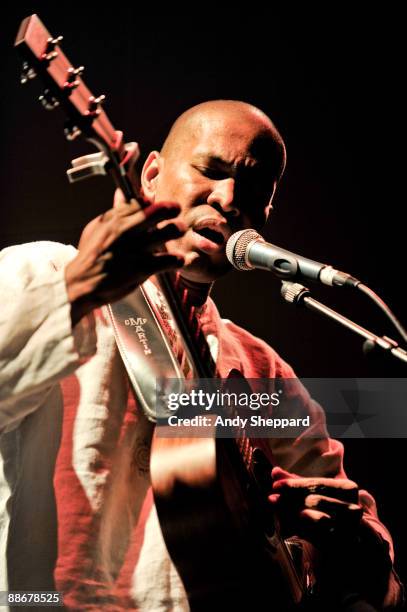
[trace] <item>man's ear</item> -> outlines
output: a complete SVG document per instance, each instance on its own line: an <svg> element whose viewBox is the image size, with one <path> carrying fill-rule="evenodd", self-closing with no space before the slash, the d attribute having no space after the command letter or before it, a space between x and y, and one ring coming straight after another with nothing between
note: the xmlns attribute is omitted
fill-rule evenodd
<svg viewBox="0 0 407 612"><path fill-rule="evenodd" d="M148 156L144 164L141 174L141 184L143 195L146 199L152 203L154 203L156 194L156 183L161 167L162 160L159 152L153 150Z"/></svg>

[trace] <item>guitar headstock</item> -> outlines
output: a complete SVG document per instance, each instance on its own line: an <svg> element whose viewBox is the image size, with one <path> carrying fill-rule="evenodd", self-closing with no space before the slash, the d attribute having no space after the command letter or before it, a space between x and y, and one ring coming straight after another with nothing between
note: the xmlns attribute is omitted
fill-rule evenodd
<svg viewBox="0 0 407 612"><path fill-rule="evenodd" d="M92 137L99 138L109 147L114 148L116 144L116 133L101 106L106 96L95 96L88 88L81 77L84 70L84 66L74 67L66 56L61 47L62 36L53 37L36 14L24 19L21 24L16 38L15 45L21 53L25 61L21 79L22 84L38 75L45 86L45 91L40 100L45 108L49 111L61 105L69 117L66 129L66 135L68 139L73 139L82 133L88 138Z"/></svg>
<svg viewBox="0 0 407 612"><path fill-rule="evenodd" d="M84 161L88 157L90 161L82 164L83 173L76 166L68 173L70 180L74 180L75 171L78 179L94 174L103 173L106 164L116 183L124 191L126 198L130 199L137 190L137 181L135 177L130 178L125 176L123 169L129 170L138 156L138 147L126 148L123 141L123 133L115 130L102 107L105 95L94 96L82 79L83 66L74 67L61 48L62 36L53 37L36 14L23 19L16 38L15 44L24 61L21 80L23 84L37 76L46 88L39 99L45 109L50 110L61 107L67 117L64 132L67 139L72 140L81 135L98 147L102 154L96 159L95 155L79 158Z"/></svg>

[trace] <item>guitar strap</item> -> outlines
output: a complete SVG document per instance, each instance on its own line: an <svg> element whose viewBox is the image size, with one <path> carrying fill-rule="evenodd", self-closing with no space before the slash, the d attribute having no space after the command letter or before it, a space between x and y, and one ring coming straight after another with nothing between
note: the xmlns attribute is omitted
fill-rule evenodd
<svg viewBox="0 0 407 612"><path fill-rule="evenodd" d="M165 382L165 394L173 392L178 393L182 392L182 381L188 368L184 368L186 351L180 347L180 337L175 328L170 309L164 297L152 281L147 281L121 300L107 306L117 345L131 383L146 417L153 422L169 415L164 409L165 402L157 402L157 394L164 391L157 386L160 380ZM183 360L178 359L181 353ZM171 387L167 381L171 381Z"/></svg>

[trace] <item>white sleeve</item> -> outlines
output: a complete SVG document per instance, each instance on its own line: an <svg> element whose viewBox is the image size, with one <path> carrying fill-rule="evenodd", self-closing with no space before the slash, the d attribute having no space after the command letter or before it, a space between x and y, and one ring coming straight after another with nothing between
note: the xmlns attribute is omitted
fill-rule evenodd
<svg viewBox="0 0 407 612"><path fill-rule="evenodd" d="M96 352L96 339L93 315L85 317L72 329L70 311L64 275L64 267L76 254L74 247L48 242L38 242L10 247L0 253L0 432L12 428L25 416L41 405L46 394L57 381L70 374L88 357Z"/></svg>

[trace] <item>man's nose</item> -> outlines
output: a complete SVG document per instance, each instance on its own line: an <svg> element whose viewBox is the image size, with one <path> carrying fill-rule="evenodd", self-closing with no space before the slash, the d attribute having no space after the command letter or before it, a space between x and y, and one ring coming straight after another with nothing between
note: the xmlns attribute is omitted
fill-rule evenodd
<svg viewBox="0 0 407 612"><path fill-rule="evenodd" d="M222 211L230 216L238 216L240 212L235 203L235 195L236 187L234 178L229 177L217 182L216 186L207 199L208 204L218 206L222 209Z"/></svg>

